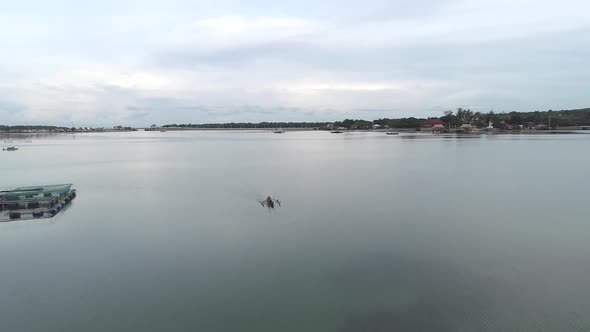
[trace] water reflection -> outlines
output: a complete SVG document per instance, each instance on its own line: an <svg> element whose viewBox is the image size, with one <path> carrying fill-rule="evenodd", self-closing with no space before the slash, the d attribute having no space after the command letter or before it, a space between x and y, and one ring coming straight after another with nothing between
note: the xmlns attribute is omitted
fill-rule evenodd
<svg viewBox="0 0 590 332"><path fill-rule="evenodd" d="M586 204L589 135L513 135L465 136L401 133L398 140L383 133L352 133L342 136L319 132L290 132L283 136L260 132L139 132L36 137L33 145L1 159L0 184L9 185L72 182L80 191L79 199L44 228L38 221L0 225L0 259L3 264L3 281L0 285L0 329L10 331L163 331L370 331L585 331L590 327L588 260L590 252ZM285 197L280 213L270 213L256 202L256 194L275 196L275 191Z"/></svg>
<svg viewBox="0 0 590 332"><path fill-rule="evenodd" d="M348 312L342 331L453 331L459 328L482 326L482 317L488 315L498 294L508 295L508 287L497 282L487 279L440 259L415 257L411 258L392 254L379 253L361 257L343 266L334 274L328 278L340 288L349 290L348 298L343 301L356 303L357 310ZM485 320L494 320L492 316Z"/></svg>

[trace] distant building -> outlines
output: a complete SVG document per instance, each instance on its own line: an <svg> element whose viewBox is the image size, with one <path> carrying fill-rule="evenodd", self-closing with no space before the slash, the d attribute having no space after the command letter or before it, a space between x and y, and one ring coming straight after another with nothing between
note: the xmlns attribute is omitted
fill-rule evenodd
<svg viewBox="0 0 590 332"><path fill-rule="evenodd" d="M442 131L446 131L446 129L444 125L442 124L434 124L436 125L432 126L432 130L434 131L438 131L438 132Z"/></svg>
<svg viewBox="0 0 590 332"><path fill-rule="evenodd" d="M380 129L383 127L381 125L377 124L373 124L372 127L374 129Z"/></svg>
<svg viewBox="0 0 590 332"><path fill-rule="evenodd" d="M428 128L432 128L437 125L442 125L444 128L444 123L442 120L438 119L428 119L422 122L422 127Z"/></svg>
<svg viewBox="0 0 590 332"><path fill-rule="evenodd" d="M474 126L471 124L462 124L460 128L464 129L465 130L470 130L474 129Z"/></svg>

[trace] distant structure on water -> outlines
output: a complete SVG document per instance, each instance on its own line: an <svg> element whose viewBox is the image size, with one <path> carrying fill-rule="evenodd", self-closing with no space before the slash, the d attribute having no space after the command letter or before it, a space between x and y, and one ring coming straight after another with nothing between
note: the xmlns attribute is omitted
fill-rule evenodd
<svg viewBox="0 0 590 332"><path fill-rule="evenodd" d="M9 221L33 219L44 218L50 218L56 215L76 197L76 190L71 188L72 184L60 184L56 185L50 185L22 187L0 191L0 221Z"/></svg>

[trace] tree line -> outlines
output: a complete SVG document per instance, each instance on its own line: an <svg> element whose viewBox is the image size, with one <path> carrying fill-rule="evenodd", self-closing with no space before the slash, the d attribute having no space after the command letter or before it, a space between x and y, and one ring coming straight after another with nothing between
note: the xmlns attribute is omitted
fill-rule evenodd
<svg viewBox="0 0 590 332"><path fill-rule="evenodd" d="M255 129L259 128L263 129L272 128L323 128L327 127L329 123L325 122L262 122L258 123L244 122L230 122L226 123L217 123L195 124L190 123L188 124L169 124L161 126L164 128L195 128L212 129L216 128ZM156 125L152 125L153 128Z"/></svg>
<svg viewBox="0 0 590 332"><path fill-rule="evenodd" d="M10 126L6 125L0 125L0 131L17 130L50 130L63 129L67 129L64 127L53 126L33 125L32 126L18 125Z"/></svg>
<svg viewBox="0 0 590 332"><path fill-rule="evenodd" d="M521 112L507 112L497 113L493 111L485 112L474 111L464 108L458 108L454 110L446 111L440 118L418 118L414 117L400 118L383 118L370 121L361 119L347 119L331 123L327 122L287 122L233 123L185 124L170 124L162 127L203 128L243 128L247 129L266 128L305 128L328 129L335 128L358 129L371 129L376 125L393 128L420 128L426 119L439 119L443 121L445 126L458 127L464 124L470 124L476 127L486 127L491 121L494 127L499 128L515 126L531 127L539 125L544 125L551 128L566 126L590 126L590 108L573 110Z"/></svg>
<svg viewBox="0 0 590 332"><path fill-rule="evenodd" d="M458 108L454 110L447 111L439 118L418 118L414 117L400 118L383 118L370 121L361 119L349 119L333 122L262 122L258 123L246 122L213 123L199 124L168 124L161 127L168 128L172 127L185 128L228 128L243 129L302 128L310 128L324 130L335 128L358 129L371 129L376 125L393 128L420 128L426 119L441 119L447 127L458 127L464 124L470 124L476 127L486 127L491 121L496 128L507 128L514 126L532 127L542 125L552 128L570 126L590 126L590 108L572 110L521 112L507 112L495 113L494 111L484 112L473 111L465 108ZM74 128L70 128L55 126L33 125L29 126L21 125L10 126L6 125L0 125L0 132L31 130L58 130L75 131ZM115 126L116 130L130 130L130 127ZM151 125L152 129L156 129L156 125Z"/></svg>
<svg viewBox="0 0 590 332"><path fill-rule="evenodd" d="M451 111L447 111L440 119L450 126L458 126L468 123L478 127L485 127L491 122L495 127L512 126L516 126L531 127L541 125L554 128L568 126L586 126L590 125L590 108L573 110L547 111L495 113L493 110L486 113L472 111L469 109L458 108L455 112Z"/></svg>

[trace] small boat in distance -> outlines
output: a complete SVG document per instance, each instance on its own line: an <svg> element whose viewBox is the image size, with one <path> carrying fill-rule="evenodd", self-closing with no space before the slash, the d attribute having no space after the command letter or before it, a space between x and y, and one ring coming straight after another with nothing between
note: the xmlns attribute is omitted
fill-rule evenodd
<svg viewBox="0 0 590 332"><path fill-rule="evenodd" d="M4 150L2 151L15 151L19 149L16 147L7 147L2 149Z"/></svg>
<svg viewBox="0 0 590 332"><path fill-rule="evenodd" d="M342 131L338 130L334 130L332 131L331 132L331 133L335 134L344 133Z"/></svg>
<svg viewBox="0 0 590 332"><path fill-rule="evenodd" d="M273 132L273 133L277 134L281 134L286 132L282 129L278 128L279 129L275 129Z"/></svg>
<svg viewBox="0 0 590 332"><path fill-rule="evenodd" d="M274 209L275 206L275 202L280 208L281 204L281 201L275 197L274 201L270 196L267 196L267 198L263 200L260 200L259 202L263 207L267 207L271 209Z"/></svg>
<svg viewBox="0 0 590 332"><path fill-rule="evenodd" d="M395 132L391 131L392 132L386 132L386 135L399 135L399 132Z"/></svg>

